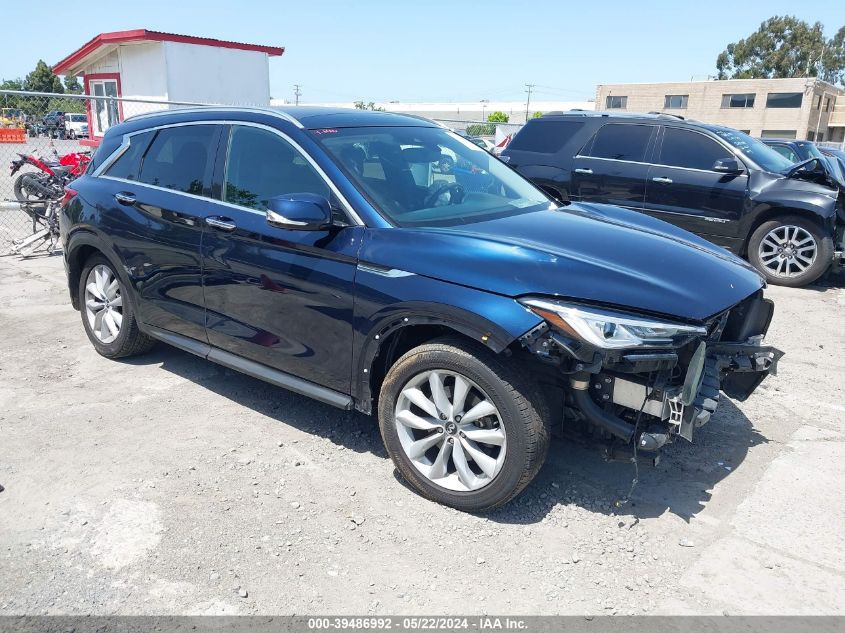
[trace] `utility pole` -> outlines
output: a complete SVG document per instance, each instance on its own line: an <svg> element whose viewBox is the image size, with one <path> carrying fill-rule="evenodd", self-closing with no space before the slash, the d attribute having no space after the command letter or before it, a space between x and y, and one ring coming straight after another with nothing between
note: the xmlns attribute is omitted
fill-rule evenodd
<svg viewBox="0 0 845 633"><path fill-rule="evenodd" d="M525 116L526 124L528 120L529 107L532 89L535 87L535 84L525 84L526 88L527 96Z"/></svg>
<svg viewBox="0 0 845 633"><path fill-rule="evenodd" d="M299 106L299 98L301 95L301 87L298 83L294 85L295 89L294 91L295 99L295 105Z"/></svg>

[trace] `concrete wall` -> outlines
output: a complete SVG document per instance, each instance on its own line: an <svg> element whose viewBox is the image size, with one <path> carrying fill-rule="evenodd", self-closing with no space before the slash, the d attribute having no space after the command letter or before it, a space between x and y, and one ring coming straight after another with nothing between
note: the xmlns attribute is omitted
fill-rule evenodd
<svg viewBox="0 0 845 633"><path fill-rule="evenodd" d="M604 110L607 96L627 96L627 106L624 111L633 112L661 111L707 122L750 131L751 136L760 136L764 130L794 130L798 139L807 139L808 133L815 133L817 121L825 139L829 137L827 126L829 112L824 111L826 97L831 97L831 112L837 96L842 100L845 91L813 79L798 78L794 79L758 79L645 84L610 84L598 86L596 96L597 109ZM801 108L766 108L767 94L778 92L802 92L804 95ZM722 108L723 94L756 93L754 108ZM666 95L689 95L687 109L664 109L664 99ZM815 108L818 95L823 95L821 112Z"/></svg>
<svg viewBox="0 0 845 633"><path fill-rule="evenodd" d="M525 103L516 101L488 102L483 107L480 101L467 102L380 102L373 104L390 112L406 113L441 120L466 121L484 121L491 112L500 111L509 115L509 123L525 123ZM531 101L529 113L576 109L593 110L595 105L592 101ZM306 105L349 108L354 108L354 102L302 102ZM290 105L289 101L281 99L272 99L271 104L275 106Z"/></svg>
<svg viewBox="0 0 845 633"><path fill-rule="evenodd" d="M167 94L171 100L231 104L266 106L270 104L269 77L269 58L266 53L171 42L163 42L166 65Z"/></svg>

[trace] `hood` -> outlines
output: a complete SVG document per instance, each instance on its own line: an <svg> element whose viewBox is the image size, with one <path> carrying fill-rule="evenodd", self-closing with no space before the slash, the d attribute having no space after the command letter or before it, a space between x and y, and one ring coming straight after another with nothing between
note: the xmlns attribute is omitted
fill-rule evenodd
<svg viewBox="0 0 845 633"><path fill-rule="evenodd" d="M763 279L750 265L723 249L674 226L642 214L611 206L581 203L557 209L528 212L504 218L485 220L453 227L372 229L359 254L361 261L402 270L506 296L543 295L584 301L699 322L732 306L763 287Z"/></svg>

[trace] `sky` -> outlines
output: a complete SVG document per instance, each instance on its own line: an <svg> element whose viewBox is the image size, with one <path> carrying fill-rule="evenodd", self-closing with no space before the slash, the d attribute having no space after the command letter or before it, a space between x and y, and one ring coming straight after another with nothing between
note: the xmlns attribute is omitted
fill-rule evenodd
<svg viewBox="0 0 845 633"><path fill-rule="evenodd" d="M293 100L294 84L301 84L303 102L348 101L436 101L525 100L525 83L537 84L531 99L571 101L594 98L597 83L683 81L715 74L715 59L728 43L751 34L768 16L792 14L809 22L821 21L829 38L845 23L845 0L802 2L776 0L720 2L602 0L597 2L428 0L424 2L373 0L239 0L235 2L180 0L90 1L73 4L72 17L64 11L49 20L25 2L4 3L0 78L9 79L26 75L41 57L51 66L98 33L139 28L286 47L285 55L270 60L271 96Z"/></svg>

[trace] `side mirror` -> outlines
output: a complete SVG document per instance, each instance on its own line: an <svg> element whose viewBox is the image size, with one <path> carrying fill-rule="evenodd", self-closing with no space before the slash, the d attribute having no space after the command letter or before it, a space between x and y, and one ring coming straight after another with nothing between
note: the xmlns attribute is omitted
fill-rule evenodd
<svg viewBox="0 0 845 633"><path fill-rule="evenodd" d="M713 166L713 170L724 173L739 173L743 171L743 168L739 161L735 158L731 157L732 158L725 158L716 160Z"/></svg>
<svg viewBox="0 0 845 633"><path fill-rule="evenodd" d="M283 229L312 231L325 229L332 225L332 213L329 201L321 195L310 193L292 193L274 197L269 200L266 215L267 222L272 226Z"/></svg>

